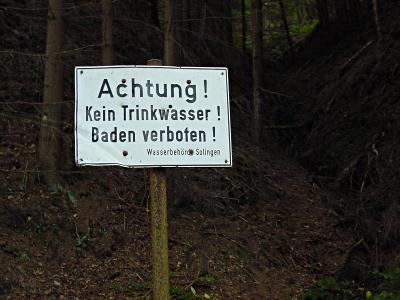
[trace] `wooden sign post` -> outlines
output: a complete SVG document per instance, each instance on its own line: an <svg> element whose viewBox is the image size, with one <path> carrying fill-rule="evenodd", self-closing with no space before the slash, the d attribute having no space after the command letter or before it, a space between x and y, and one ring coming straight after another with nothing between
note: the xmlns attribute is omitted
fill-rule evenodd
<svg viewBox="0 0 400 300"><path fill-rule="evenodd" d="M147 66L84 66L75 68L75 161L78 166L116 166L140 168L150 168L150 202L151 214L152 278L153 300L169 300L169 284L166 167L232 167L232 150L230 128L228 70L223 67L187 67L163 66L160 59L152 59L147 62Z"/></svg>
<svg viewBox="0 0 400 300"><path fill-rule="evenodd" d="M166 168L150 168L150 199L151 221L152 258L152 278L153 300L164 300L169 299L169 275L168 252L168 237L167 214L167 193L166 172ZM158 59L152 59L147 62L148 65L162 65L162 61Z"/></svg>

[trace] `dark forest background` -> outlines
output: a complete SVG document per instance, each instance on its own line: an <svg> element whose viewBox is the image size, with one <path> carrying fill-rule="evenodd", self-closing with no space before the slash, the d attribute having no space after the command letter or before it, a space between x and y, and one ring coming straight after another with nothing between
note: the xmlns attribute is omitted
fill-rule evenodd
<svg viewBox="0 0 400 300"><path fill-rule="evenodd" d="M170 292L172 299L400 299L400 145L400 101L400 3L395 0L157 0L101 1L79 0L1 0L0 8L0 299L151 299L151 281L148 170L111 167L75 167L74 162L74 66L109 65L144 65L150 59L163 59L166 65L191 66L224 66L229 67L233 147L233 169L168 169Z"/></svg>

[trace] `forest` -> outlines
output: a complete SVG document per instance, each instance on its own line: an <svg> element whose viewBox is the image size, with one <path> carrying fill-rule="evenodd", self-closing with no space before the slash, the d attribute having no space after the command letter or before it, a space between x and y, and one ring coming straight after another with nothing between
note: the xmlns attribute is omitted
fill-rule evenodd
<svg viewBox="0 0 400 300"><path fill-rule="evenodd" d="M400 293L400 0L1 0L0 9L0 299L170 299L187 300L214 299L307 300L399 300ZM192 157L211 161L223 156L219 148L206 148L205 144L222 138L231 144L231 157L218 164L200 166L157 168L139 164L137 168L125 168L120 165L84 165L77 160L76 137L77 119L94 124L88 134L94 146L85 154L97 156L96 147L118 143L131 144L121 154L128 160L139 138L146 142L195 143L197 148L142 149L150 157L182 157L182 166ZM228 94L228 113L219 105L212 109L200 104L212 97L216 80L173 82L166 78L118 77L118 83L105 76L93 92L93 101L125 102L119 108L91 105L77 117L77 76L93 66L128 66L176 70L195 67L217 70L229 80L229 90L218 90L218 96ZM120 115L124 122L154 122L155 128L125 131L112 124ZM199 125L225 121L229 119L229 133L223 135L212 125L205 131ZM135 104L154 97L165 99L162 106ZM101 122L110 124L104 131Z"/></svg>

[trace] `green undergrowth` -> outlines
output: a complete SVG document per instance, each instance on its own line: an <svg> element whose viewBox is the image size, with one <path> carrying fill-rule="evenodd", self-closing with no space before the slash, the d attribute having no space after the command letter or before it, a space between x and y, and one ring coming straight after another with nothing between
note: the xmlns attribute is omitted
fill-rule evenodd
<svg viewBox="0 0 400 300"><path fill-rule="evenodd" d="M290 35L296 40L301 40L312 33L316 27L318 23L318 21L317 19L313 19L308 22L303 24L295 25L295 24L290 27Z"/></svg>
<svg viewBox="0 0 400 300"><path fill-rule="evenodd" d="M365 287L354 282L344 281L339 281L332 277L325 278L319 281L313 286L311 288L304 292L301 298L303 300L361 300L365 299L374 300L400 300L400 268L397 268L390 272L374 272L373 277L376 279L375 282L380 282L374 287Z"/></svg>
<svg viewBox="0 0 400 300"><path fill-rule="evenodd" d="M289 50L289 46L286 34L284 31L275 31L269 33L266 38L266 45L269 45L269 52L272 57L279 57L285 53ZM318 19L313 19L308 22L303 24L291 24L289 30L290 36L295 49L298 43L301 43L307 37L312 34L318 24Z"/></svg>

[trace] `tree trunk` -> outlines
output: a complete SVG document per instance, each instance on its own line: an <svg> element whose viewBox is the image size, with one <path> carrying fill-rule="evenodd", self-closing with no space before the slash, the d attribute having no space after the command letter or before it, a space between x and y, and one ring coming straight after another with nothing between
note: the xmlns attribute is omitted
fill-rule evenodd
<svg viewBox="0 0 400 300"><path fill-rule="evenodd" d="M180 29L180 33L179 37L182 50L181 64L190 64L191 60L191 56L193 47L193 43L191 41L192 28L191 23L191 5L190 0L181 0L182 2Z"/></svg>
<svg viewBox="0 0 400 300"><path fill-rule="evenodd" d="M57 190L57 185L60 181L58 159L61 155L61 139L60 135L61 127L61 106L63 99L64 80L63 79L63 64L61 60L61 53L64 41L64 26L62 18L63 14L63 0L49 0L49 4L47 22L47 43L46 48L45 71L44 85L43 108L41 123L39 142L39 158L40 168L50 189Z"/></svg>
<svg viewBox="0 0 400 300"><path fill-rule="evenodd" d="M262 21L262 9L261 0L252 0L252 29L253 55L253 108L252 133L253 139L255 143L259 143L261 135L261 114L260 114L262 99L262 90L263 54L263 44Z"/></svg>
<svg viewBox="0 0 400 300"><path fill-rule="evenodd" d="M335 0L334 5L335 3L336 18L338 22L347 22L347 13L346 0Z"/></svg>
<svg viewBox="0 0 400 300"><path fill-rule="evenodd" d="M242 51L245 52L246 52L246 45L247 31L246 8L245 4L245 0L241 0L241 9L242 33Z"/></svg>
<svg viewBox="0 0 400 300"><path fill-rule="evenodd" d="M348 17L351 23L358 26L360 22L360 6L359 0L348 0Z"/></svg>
<svg viewBox="0 0 400 300"><path fill-rule="evenodd" d="M223 35L224 41L227 45L228 46L232 46L233 42L232 15L232 7L231 0L225 0L223 1L222 2L222 7L221 7Z"/></svg>
<svg viewBox="0 0 400 300"><path fill-rule="evenodd" d="M152 24L153 24L157 27L160 28L160 24L158 10L158 0L151 0L150 3L150 9Z"/></svg>
<svg viewBox="0 0 400 300"><path fill-rule="evenodd" d="M175 28L175 61L174 65L180 65L184 64L184 59L187 55L186 56L186 52L188 49L184 46L186 41L185 40L185 30L184 25L185 25L182 20L184 19L184 6L183 0L175 0L175 6L174 11L175 9L174 15L175 17L172 24Z"/></svg>
<svg viewBox="0 0 400 300"><path fill-rule="evenodd" d="M329 12L328 7L327 0L317 0L316 2L318 14L319 22L321 26L321 27L325 27L329 26Z"/></svg>
<svg viewBox="0 0 400 300"><path fill-rule="evenodd" d="M287 39L292 61L296 60L295 59L295 55L294 52L293 43L290 35L290 31L288 23L287 18L286 12L284 4L282 0L279 0L279 3L281 15L284 27L286 34Z"/></svg>
<svg viewBox="0 0 400 300"><path fill-rule="evenodd" d="M186 10L185 19L186 17L187 31L188 29L187 36L193 30L192 25L192 5L190 0L187 0L185 1L186 5ZM197 7L196 5L195 7Z"/></svg>
<svg viewBox="0 0 400 300"><path fill-rule="evenodd" d="M381 39L381 31L379 17L378 4L377 0L372 0L373 4L374 17L376 29L378 41L379 40Z"/></svg>
<svg viewBox="0 0 400 300"><path fill-rule="evenodd" d="M102 0L102 65L113 65L113 58L112 25L112 0Z"/></svg>
<svg viewBox="0 0 400 300"><path fill-rule="evenodd" d="M176 0L166 0L165 7L165 19L166 23L165 25L164 48L164 65L177 65L177 57L176 28Z"/></svg>

